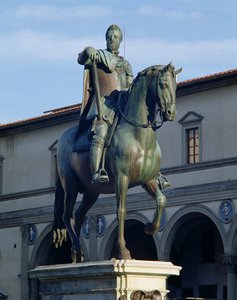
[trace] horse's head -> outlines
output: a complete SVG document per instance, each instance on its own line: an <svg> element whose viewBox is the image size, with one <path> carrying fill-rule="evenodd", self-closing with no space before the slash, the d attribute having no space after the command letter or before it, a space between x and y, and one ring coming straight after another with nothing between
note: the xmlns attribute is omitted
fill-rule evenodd
<svg viewBox="0 0 237 300"><path fill-rule="evenodd" d="M138 73L137 77L134 80L128 91L124 111L121 108L121 100L119 103L119 111L123 118L130 124L137 127L147 128L150 127L155 130L161 127L164 121L174 121L176 114L176 75L181 72L182 69L176 70L170 62L168 65L157 65L149 67ZM156 121L156 117L159 111L161 120L160 124Z"/></svg>
<svg viewBox="0 0 237 300"><path fill-rule="evenodd" d="M177 88L176 79L176 75L182 71L182 69L175 70L174 66L170 63L166 66L161 65L150 67L147 75L151 74L151 80L150 91L152 98L156 101L163 121L173 121L176 116L176 86Z"/></svg>

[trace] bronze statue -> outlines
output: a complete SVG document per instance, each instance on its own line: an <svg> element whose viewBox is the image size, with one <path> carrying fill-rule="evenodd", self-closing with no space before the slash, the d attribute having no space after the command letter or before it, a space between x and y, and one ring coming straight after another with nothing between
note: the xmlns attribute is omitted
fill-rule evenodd
<svg viewBox="0 0 237 300"><path fill-rule="evenodd" d="M123 37L121 29L116 25L110 25L106 32L107 50L97 50L91 47L85 48L78 56L78 63L84 65L85 65L84 76L84 89L80 122L79 130L78 134L80 134L81 130L88 122L84 121L89 121L93 122L91 130L93 133L92 143L90 152L91 158L92 184L96 184L109 181L109 178L105 169L104 166L100 167L102 155L103 155L105 142L108 134L108 129L112 126L117 106L119 91L127 89L132 82L133 78L132 70L130 65L123 57L119 56L119 47ZM74 151L78 151L75 140L75 146Z"/></svg>
<svg viewBox="0 0 237 300"><path fill-rule="evenodd" d="M175 70L171 63L167 65L158 65L147 68L139 73L127 91L117 92L119 96L117 108L114 112L116 116L116 122L113 121L112 134L108 133L109 139L107 150L104 160L106 169L110 180L104 183L95 185L91 184L90 152L86 148L80 152L75 152L73 148L76 136L87 142L88 132L83 130L84 122L89 111L85 105L82 114L83 125L79 131L79 136L77 126L71 128L64 133L59 140L57 154L58 171L60 180L57 184L55 198L54 239L56 245L62 242L61 232L66 227L72 243L72 258L74 262L81 261L83 256L79 239L82 225L88 211L101 193L116 193L117 205L118 235L117 247L120 259L131 259L130 251L126 247L124 235L124 228L126 213L126 196L128 188L140 185L155 199L157 207L153 222L146 224L145 229L148 234L154 234L160 225L162 213L165 205L166 199L161 191L162 185L159 179L160 175L160 168L161 152L157 139L156 130L166 121L173 121L176 115L176 76L181 70ZM84 193L78 209L73 218L73 209L78 193ZM110 107L110 100L106 106ZM161 122L157 121L159 115ZM104 102L108 101L105 96Z"/></svg>

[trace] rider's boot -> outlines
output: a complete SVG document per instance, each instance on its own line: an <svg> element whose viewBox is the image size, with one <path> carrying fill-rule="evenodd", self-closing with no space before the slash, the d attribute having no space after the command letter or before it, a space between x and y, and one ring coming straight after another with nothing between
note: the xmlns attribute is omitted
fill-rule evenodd
<svg viewBox="0 0 237 300"><path fill-rule="evenodd" d="M91 164L92 176L92 180L91 184L93 185L101 183L105 183L109 181L109 178L107 173L105 169L99 169L100 164L103 152L103 148L100 145L96 144L98 145L93 144L91 148Z"/></svg>
<svg viewBox="0 0 237 300"><path fill-rule="evenodd" d="M105 183L109 181L109 178L107 173L105 169L104 168L100 168L101 161L104 149L104 144L107 133L108 128L106 123L105 122L101 122L101 123L97 122L96 128L91 147L90 155L91 159L92 183L91 181L92 186L93 185L101 183Z"/></svg>

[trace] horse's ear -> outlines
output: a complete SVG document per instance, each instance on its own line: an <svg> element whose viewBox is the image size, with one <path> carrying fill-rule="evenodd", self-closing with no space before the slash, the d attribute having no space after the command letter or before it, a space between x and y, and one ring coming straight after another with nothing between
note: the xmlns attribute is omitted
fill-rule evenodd
<svg viewBox="0 0 237 300"><path fill-rule="evenodd" d="M174 68L172 64L172 62L171 62L165 66L163 70L164 71L166 72L167 71L170 69L173 69Z"/></svg>
<svg viewBox="0 0 237 300"><path fill-rule="evenodd" d="M182 68L177 69L179 70L175 70L175 74L177 75L178 74L182 71Z"/></svg>

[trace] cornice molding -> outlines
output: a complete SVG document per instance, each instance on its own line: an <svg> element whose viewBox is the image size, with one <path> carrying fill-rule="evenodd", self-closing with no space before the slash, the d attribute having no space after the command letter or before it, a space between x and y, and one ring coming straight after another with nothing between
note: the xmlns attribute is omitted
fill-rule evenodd
<svg viewBox="0 0 237 300"><path fill-rule="evenodd" d="M229 158L225 159L217 160L206 162L197 163L188 165L172 167L168 168L162 168L162 170L161 170L164 175L177 174L190 172L202 170L206 169L217 168L235 165L237 164L237 157L232 157L234 158ZM15 200L23 198L32 197L48 194L51 194L55 192L55 187L46 187L48 188L37 189L28 191L24 191L16 193L6 194L0 196L0 202L3 201Z"/></svg>
<svg viewBox="0 0 237 300"><path fill-rule="evenodd" d="M73 110L75 111L61 113L57 115L55 114L50 115L24 121L20 121L15 123L11 123L0 127L0 137L3 137L9 135L16 134L28 131L55 126L60 124L64 124L75 121L79 121L80 111L81 110Z"/></svg>
<svg viewBox="0 0 237 300"><path fill-rule="evenodd" d="M229 158L216 160L206 162L202 162L198 163L185 165L172 167L166 168L162 168L162 173L164 173L166 175L175 174L184 173L202 170L208 169L225 167L235 165L237 164L237 157L231 157L233 158Z"/></svg>
<svg viewBox="0 0 237 300"><path fill-rule="evenodd" d="M221 201L225 199L237 198L237 179L232 181L225 181L179 188L174 189L170 189L164 192L167 198L167 208L182 205L206 203L216 201ZM48 223L53 221L53 213L54 207L54 205L30 209L19 211L8 212L0 214L0 228L15 227L24 224ZM148 209L155 209L156 205L155 201L146 193L142 193L127 195L127 212L150 210ZM89 212L90 215L101 213L103 210L103 214L116 214L116 201L115 196L109 196L111 197L99 198L93 207ZM76 209L80 203L76 202Z"/></svg>
<svg viewBox="0 0 237 300"><path fill-rule="evenodd" d="M33 197L42 195L51 194L55 192L55 187L46 187L48 188L37 189L28 191L24 191L15 193L1 195L0 198L0 202L14 200L25 198Z"/></svg>

